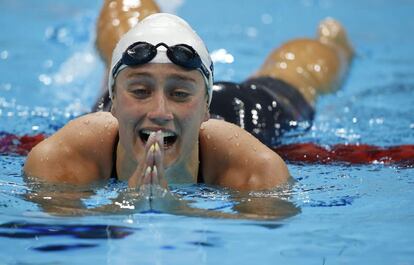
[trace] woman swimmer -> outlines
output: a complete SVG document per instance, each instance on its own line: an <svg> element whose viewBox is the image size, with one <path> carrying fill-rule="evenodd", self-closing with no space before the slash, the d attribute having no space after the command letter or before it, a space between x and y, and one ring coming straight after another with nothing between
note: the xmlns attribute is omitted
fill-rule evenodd
<svg viewBox="0 0 414 265"><path fill-rule="evenodd" d="M213 72L212 62L204 43L185 21L173 15L161 14L150 15L135 25L130 27L131 16L120 10L127 10L132 14L151 14L160 11L152 1L141 1L142 5L135 9L122 7L123 1L106 1L98 22L98 48L108 67L108 93L109 102L103 102L105 107L111 111L93 113L75 119L52 136L39 144L29 153L24 169L26 174L51 182L63 182L75 184L86 184L116 176L119 180L128 180L130 187L157 186L166 188L168 183L191 182L201 182L243 190L269 189L286 182L289 178L287 167L280 157L241 127L245 128L269 146L291 120L299 121L312 119L313 105L317 94L335 89L346 71L352 54L343 29L336 21L328 20L321 23L318 39L314 40L297 40L287 43L270 55L260 70L250 79L240 85L220 82L213 90ZM226 105L239 104L243 108L224 110L219 100L227 100ZM224 121L209 119L209 106L212 115L219 116L241 126L236 126ZM261 98L272 97L266 101L260 102L265 108L256 107L257 100L251 103L251 97ZM248 108L256 108L258 117L247 117L246 113L252 113ZM121 37L110 58L110 51L118 37ZM280 124L278 132L274 130L274 123ZM245 118L240 117L244 107Z"/></svg>

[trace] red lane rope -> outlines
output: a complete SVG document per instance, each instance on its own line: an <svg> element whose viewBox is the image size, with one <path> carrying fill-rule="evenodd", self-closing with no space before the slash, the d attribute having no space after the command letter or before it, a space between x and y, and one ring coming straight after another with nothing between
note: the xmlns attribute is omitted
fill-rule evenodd
<svg viewBox="0 0 414 265"><path fill-rule="evenodd" d="M354 145L337 144L326 148L312 143L300 143L284 145L273 148L281 157L290 162L297 162L309 164L347 163L354 164L368 164L373 163L396 164L407 166L414 166L414 145L403 145L387 147L382 147L364 144ZM45 134L29 135L18 136L13 134L0 133L0 155L16 154L19 155L27 155L34 146L47 137Z"/></svg>
<svg viewBox="0 0 414 265"><path fill-rule="evenodd" d="M3 133L0 136L0 154L3 155L13 154L22 155L27 155L34 146L46 138L46 134L28 135L18 136L13 134Z"/></svg>
<svg viewBox="0 0 414 265"><path fill-rule="evenodd" d="M273 149L283 158L288 161L294 162L313 163L325 164L330 163L336 163L365 164L373 163L398 164L406 166L410 166L414 165L414 145L403 145L387 147L382 147L363 144L355 144L351 145L339 144L326 148L317 145L313 143L302 143L296 144L282 145Z"/></svg>

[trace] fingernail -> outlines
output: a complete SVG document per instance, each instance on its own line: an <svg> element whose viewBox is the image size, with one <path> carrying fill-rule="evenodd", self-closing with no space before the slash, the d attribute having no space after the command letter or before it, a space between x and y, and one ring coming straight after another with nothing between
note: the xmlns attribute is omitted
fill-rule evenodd
<svg viewBox="0 0 414 265"><path fill-rule="evenodd" d="M156 148L154 144L152 144L149 151L151 152L155 152L154 151Z"/></svg>
<svg viewBox="0 0 414 265"><path fill-rule="evenodd" d="M153 168L152 172L153 170L153 174L157 175L158 174L157 169L157 168L154 164Z"/></svg>
<svg viewBox="0 0 414 265"><path fill-rule="evenodd" d="M149 175L151 172L151 168L149 165L146 170L145 175Z"/></svg>
<svg viewBox="0 0 414 265"><path fill-rule="evenodd" d="M157 153L160 149L158 142L157 142L153 145L155 145L155 150Z"/></svg>

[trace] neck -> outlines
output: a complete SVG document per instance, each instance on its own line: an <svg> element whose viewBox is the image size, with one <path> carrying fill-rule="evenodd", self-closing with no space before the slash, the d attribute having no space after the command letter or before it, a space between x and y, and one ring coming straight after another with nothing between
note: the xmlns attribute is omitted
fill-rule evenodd
<svg viewBox="0 0 414 265"><path fill-rule="evenodd" d="M198 139L193 147L191 152L185 156L184 156L178 161L168 168L167 167L165 177L169 183L180 184L197 183L198 172L199 164L199 150Z"/></svg>

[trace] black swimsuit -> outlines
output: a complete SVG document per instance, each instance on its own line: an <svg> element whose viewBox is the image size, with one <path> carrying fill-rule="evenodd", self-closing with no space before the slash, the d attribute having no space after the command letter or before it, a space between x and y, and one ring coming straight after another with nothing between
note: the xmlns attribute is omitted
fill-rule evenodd
<svg viewBox="0 0 414 265"><path fill-rule="evenodd" d="M119 134L117 134L115 139L115 143L113 149L112 158L113 164L110 178L114 178L114 179L118 180L117 170L116 166L117 158L117 148L119 140Z"/></svg>
<svg viewBox="0 0 414 265"><path fill-rule="evenodd" d="M314 110L306 101L302 95L298 90L281 80L268 77L261 77L248 80L240 84L225 82L220 82L215 84L213 98L210 107L210 112L212 117L222 119L238 125L255 136L267 146L275 146L279 144L282 134L288 131L296 128L300 125L305 125L308 130L314 115Z"/></svg>

